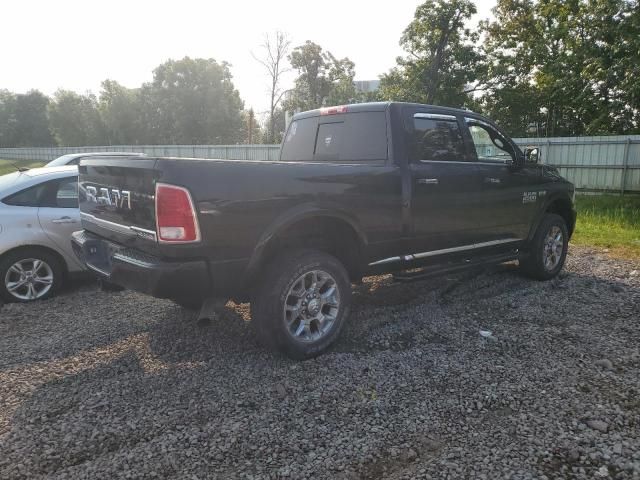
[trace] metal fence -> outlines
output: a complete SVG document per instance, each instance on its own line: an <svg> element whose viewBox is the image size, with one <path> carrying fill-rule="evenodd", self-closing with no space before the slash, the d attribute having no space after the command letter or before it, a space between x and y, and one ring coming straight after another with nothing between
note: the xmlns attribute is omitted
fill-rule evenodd
<svg viewBox="0 0 640 480"><path fill-rule="evenodd" d="M557 166L561 174L575 184L577 188L588 190L613 191L623 192L627 191L640 192L640 135L626 136L563 137L541 138L525 138L513 139L522 148L529 146L539 147L542 157L541 162Z"/></svg>
<svg viewBox="0 0 640 480"><path fill-rule="evenodd" d="M520 147L533 146L540 148L542 163L558 166L561 174L574 183L579 189L620 192L640 192L640 135L630 136L528 138L513 139ZM45 162L68 153L106 151L142 152L154 156L192 157L199 158L218 158L240 160L260 160L273 161L279 159L279 145L129 145L123 146L68 147L34 148L0 148L0 159L23 161Z"/></svg>
<svg viewBox="0 0 640 480"><path fill-rule="evenodd" d="M5 148L0 148L0 159L23 161L47 162L65 154L84 152L129 152L144 153L151 156L178 157L187 158L211 158L241 160L260 160L273 161L279 159L279 145L126 145L124 146L87 146L83 147Z"/></svg>

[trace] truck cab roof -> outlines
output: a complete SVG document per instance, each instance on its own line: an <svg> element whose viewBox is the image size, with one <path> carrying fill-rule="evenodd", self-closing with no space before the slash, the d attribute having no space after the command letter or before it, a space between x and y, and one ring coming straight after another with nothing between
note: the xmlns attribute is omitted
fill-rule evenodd
<svg viewBox="0 0 640 480"><path fill-rule="evenodd" d="M298 113L293 116L292 120L296 120L306 118L324 115L346 113L372 112L379 111L385 111L391 108L413 107L433 109L432 110L455 115L463 114L476 116L484 118L480 115L469 110L442 106L415 103L386 101L387 102L370 102L351 104L335 107L325 107Z"/></svg>

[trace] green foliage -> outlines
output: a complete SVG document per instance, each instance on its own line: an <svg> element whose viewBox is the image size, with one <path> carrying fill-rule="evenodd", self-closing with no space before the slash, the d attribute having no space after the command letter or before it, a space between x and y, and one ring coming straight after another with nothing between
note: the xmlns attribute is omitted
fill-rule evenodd
<svg viewBox="0 0 640 480"><path fill-rule="evenodd" d="M49 106L50 125L59 146L67 146L101 145L105 143L105 128L98 109L98 102L96 97L93 93L81 94L66 90L57 90Z"/></svg>
<svg viewBox="0 0 640 480"><path fill-rule="evenodd" d="M485 82L493 84L482 100L488 114L507 125L515 135L524 135L533 124L538 132L549 136L576 135L596 135L608 133L640 133L640 8L637 0L499 0L494 10L495 20L481 25L486 35L484 47L488 60Z"/></svg>
<svg viewBox="0 0 640 480"><path fill-rule="evenodd" d="M473 105L473 99L469 94L473 89L472 85L481 71L482 56L474 45L478 40L478 33L465 28L465 24L476 11L475 5L469 0L428 0L417 8L413 20L405 30L399 42L408 55L397 59L398 66L381 77L380 97L384 99L406 101L459 107Z"/></svg>
<svg viewBox="0 0 640 480"><path fill-rule="evenodd" d="M238 137L242 140L238 143L252 144L269 143L265 140L269 137L268 124L266 126L267 128L263 128L258 121L252 108L242 112L242 125L238 133Z"/></svg>
<svg viewBox="0 0 640 480"><path fill-rule="evenodd" d="M273 116L269 115L265 118L263 126L257 125L258 131L257 135L254 133L254 143L267 144L281 144L286 128L286 114L283 106L282 105L274 109ZM269 131L273 125L273 134Z"/></svg>
<svg viewBox="0 0 640 480"><path fill-rule="evenodd" d="M352 103L356 102L357 93L354 85L355 69L355 63L346 57L342 59L336 59L331 53L327 52L327 58L329 62L329 66L328 79L331 86L326 102L329 105L338 105Z"/></svg>
<svg viewBox="0 0 640 480"><path fill-rule="evenodd" d="M306 43L293 49L289 59L291 66L299 72L294 86L285 104L285 108L290 111L299 110L303 111L315 109L327 105L336 105L357 102L357 95L353 81L355 74L355 64L347 58L338 59L329 52L324 52L322 47L308 40Z"/></svg>
<svg viewBox="0 0 640 480"><path fill-rule="evenodd" d="M129 89L112 80L103 81L98 99L93 93L80 94L66 90L58 90L51 99L37 91L17 95L5 90L0 90L0 146L47 146L56 144L63 146L136 144L202 144L241 143L246 141L248 125L239 94L233 85L228 64L209 59L193 59L186 57L180 60L169 60L154 70L153 81L135 89ZM254 138L261 137L258 126L254 125Z"/></svg>
<svg viewBox="0 0 640 480"><path fill-rule="evenodd" d="M471 33L465 25L476 10L471 0L427 0L416 9L414 19L405 30L400 42L408 55L397 59L398 65L382 77L379 98L471 108L484 111L515 136L553 136L640 133L640 3L636 0L499 0L494 10L494 20L482 22L477 31Z"/></svg>
<svg viewBox="0 0 640 480"><path fill-rule="evenodd" d="M32 90L25 94L14 94L6 90L0 90L0 145L23 146L49 146L53 144L53 138L49 129L47 110L50 99L37 90Z"/></svg>
<svg viewBox="0 0 640 480"><path fill-rule="evenodd" d="M320 46L308 40L304 45L294 48L289 58L292 67L298 71L298 76L295 81L295 86L286 102L286 107L292 110L299 109L303 111L313 109L322 106L325 99L328 95L330 90L330 83L328 77L328 72L327 59Z"/></svg>
<svg viewBox="0 0 640 480"><path fill-rule="evenodd" d="M142 122L140 94L139 89L129 89L112 80L106 80L102 82L98 108L105 128L106 140L109 145L141 144L146 140L146 130Z"/></svg>
<svg viewBox="0 0 640 480"><path fill-rule="evenodd" d="M153 82L143 86L141 90L143 115L148 121L149 128L145 135L153 143L186 144L205 144L238 143L244 141L243 128L245 124L242 115L243 103L233 84L229 66L226 62L219 63L212 59L193 59L186 57L179 61L169 60L155 69Z"/></svg>
<svg viewBox="0 0 640 480"><path fill-rule="evenodd" d="M0 145L15 145L14 141L15 131L15 119L14 115L15 103L15 95L7 90L5 89L0 89Z"/></svg>

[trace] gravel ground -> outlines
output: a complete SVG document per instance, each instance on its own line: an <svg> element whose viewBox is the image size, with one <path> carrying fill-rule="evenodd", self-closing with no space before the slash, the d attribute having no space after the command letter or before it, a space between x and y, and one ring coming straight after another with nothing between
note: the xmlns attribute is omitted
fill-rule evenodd
<svg viewBox="0 0 640 480"><path fill-rule="evenodd" d="M55 299L30 305L5 305L0 312L0 478L324 478L347 479L370 478L640 478L640 263L607 258L603 253L573 247L565 270L556 280L540 284L519 276L513 265L409 284L394 283L389 276L370 278L356 290L352 317L338 344L325 356L299 364L260 349L247 323L249 306L230 304L211 322L197 322L171 303L128 292L103 293L90 286L76 288ZM480 330L492 331L491 337L480 336Z"/></svg>

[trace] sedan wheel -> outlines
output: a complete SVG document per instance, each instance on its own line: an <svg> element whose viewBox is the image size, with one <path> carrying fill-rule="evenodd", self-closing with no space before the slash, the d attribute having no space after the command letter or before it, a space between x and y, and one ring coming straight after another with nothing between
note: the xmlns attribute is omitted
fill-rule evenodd
<svg viewBox="0 0 640 480"><path fill-rule="evenodd" d="M50 297L59 289L63 282L64 270L58 258L43 249L35 248L29 248L8 253L0 259L0 295L5 301L14 302L29 302Z"/></svg>
<svg viewBox="0 0 640 480"><path fill-rule="evenodd" d="M14 263L8 270L5 276L5 289L18 300L27 301L35 300L41 298L48 293L52 287L54 276L52 268L43 260L29 258Z"/></svg>

